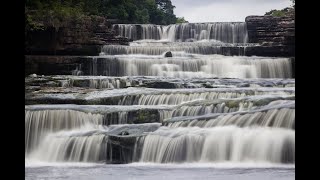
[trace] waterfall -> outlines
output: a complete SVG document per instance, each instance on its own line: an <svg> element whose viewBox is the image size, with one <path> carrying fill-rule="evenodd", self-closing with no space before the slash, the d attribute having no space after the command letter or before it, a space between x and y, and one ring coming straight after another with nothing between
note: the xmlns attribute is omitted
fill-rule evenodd
<svg viewBox="0 0 320 180"><path fill-rule="evenodd" d="M72 75L77 76L83 75L82 67L80 63L79 65L77 65L75 70L72 70Z"/></svg>
<svg viewBox="0 0 320 180"><path fill-rule="evenodd" d="M25 113L25 152L26 154L34 149L38 144L48 133L52 132L56 132L62 130L72 129L87 126L97 127L97 126L102 124L103 116L99 114L94 114L71 110L50 110L30 111L26 110Z"/></svg>
<svg viewBox="0 0 320 180"><path fill-rule="evenodd" d="M248 40L247 28L246 23L242 22L218 22L216 23L190 23L176 24L165 26L154 25L146 24L117 24L112 27L120 36L126 37L133 40L147 39L162 40L168 40L172 42L176 42L178 41L183 42L193 40L217 40L222 42L231 43L246 43Z"/></svg>
<svg viewBox="0 0 320 180"><path fill-rule="evenodd" d="M70 132L58 132L60 133L49 134L45 137L36 150L31 153L28 157L31 159L38 159L43 161L52 162L102 162L106 160L107 146L107 136L103 135L84 135L86 134L81 135L75 133L70 135Z"/></svg>
<svg viewBox="0 0 320 180"><path fill-rule="evenodd" d="M148 162L155 163L215 163L219 162L282 163L295 163L295 82L293 78L292 60L284 57L268 57L246 56L252 47L260 45L248 43L247 25L243 22L218 22L214 23L192 23L174 24L165 26L148 24L116 24L111 27L115 33L133 41L126 45L107 44L101 47L101 53L96 56L79 57L64 69L70 75L48 76L30 76L25 79L26 88L25 127L25 154L28 159L50 162L81 162L114 163Z"/></svg>
<svg viewBox="0 0 320 180"><path fill-rule="evenodd" d="M282 129L268 128L240 128L232 126L224 126L226 127L203 128L194 127L182 128L169 128L163 127L141 139L143 143L143 148L140 161L143 162L169 163L196 162L222 162L226 161L241 162L261 162L284 163L294 163L295 159L295 135L294 131Z"/></svg>
<svg viewBox="0 0 320 180"><path fill-rule="evenodd" d="M106 57L97 59L101 62L100 68L105 70L99 75L118 76L157 76L183 78L208 78L217 77L240 78L288 78L292 77L291 63L289 58L276 58L254 57L227 57L219 55L210 56L198 55L183 57L164 58L157 56L150 57L129 55L130 56L119 56L110 58ZM98 64L93 62L92 66L96 66Z"/></svg>
<svg viewBox="0 0 320 180"><path fill-rule="evenodd" d="M119 101L118 105L176 105L192 101L199 100L210 100L223 99L238 98L247 96L258 95L265 95L269 94L278 95L290 95L292 92L262 91L253 90L243 91L233 91L222 91L188 92L190 91L184 92L178 92L180 91L173 92L169 91L167 92L163 92L160 94L152 94L130 95L126 95Z"/></svg>
<svg viewBox="0 0 320 180"><path fill-rule="evenodd" d="M186 88L216 87L218 88L227 87L253 87L257 88L262 87L295 87L294 80L295 79L241 79L243 80L226 78L221 79L209 78L203 78L181 79L176 78L172 77L145 77L137 76L133 77L129 76L123 77L89 76L55 76L53 77L59 79L59 84L55 79L42 77L36 79L41 79L46 80L46 84L50 85L55 84L54 87L79 87L101 89L107 88L110 89L120 89L128 87L145 87L162 88L162 86L157 87L157 85L164 84L168 86L167 88L177 89ZM38 83L34 83L34 77L33 80L26 80L31 81L33 85L38 85Z"/></svg>
<svg viewBox="0 0 320 180"><path fill-rule="evenodd" d="M105 54L109 55L132 54L136 54L157 55L161 55L169 51L177 51L194 54L205 54L209 55L209 54L234 55L240 56L245 54L245 49L246 45L238 45L240 46L233 45L221 44L201 42L196 42L198 43L175 43L168 46L132 46L110 45L106 45L102 47L102 52Z"/></svg>
<svg viewBox="0 0 320 180"><path fill-rule="evenodd" d="M90 82L89 87L92 88L100 89L109 88L113 89L115 88L119 89L120 87L120 82L117 78L116 80L114 79L90 79ZM130 86L130 81L127 81L126 85Z"/></svg>
<svg viewBox="0 0 320 180"><path fill-rule="evenodd" d="M25 156L31 160L51 162L109 162L118 161L112 158L125 159L129 162L133 162L133 148L136 141L136 137L141 136L142 133L151 132L155 131L160 127L160 123L147 123L149 124L127 125L129 124L119 125L111 125L107 128L98 129L91 126L75 128L68 130L61 130L57 132L52 132L48 133L43 138L35 149ZM126 136L124 142L120 139L124 133L129 133L131 136ZM128 148L132 148L132 152L127 150Z"/></svg>
<svg viewBox="0 0 320 180"><path fill-rule="evenodd" d="M272 127L294 129L295 127L295 109L283 108L279 109L275 109L269 110L265 112L258 112L243 114L231 114L221 115L215 118L207 120L189 120L185 121L169 122L168 127L176 128L179 127L202 127L206 128L218 126L222 126L235 125L240 127L255 126L267 126Z"/></svg>

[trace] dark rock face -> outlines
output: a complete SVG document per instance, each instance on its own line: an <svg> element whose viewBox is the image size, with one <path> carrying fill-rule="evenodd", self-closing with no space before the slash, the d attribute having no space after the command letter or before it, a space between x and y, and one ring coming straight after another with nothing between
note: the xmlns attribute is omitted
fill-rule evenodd
<svg viewBox="0 0 320 180"><path fill-rule="evenodd" d="M155 81L153 82L149 82L145 83L145 85L143 86L150 88L155 88L170 89L174 89L178 87L174 84L174 83L162 81Z"/></svg>
<svg viewBox="0 0 320 180"><path fill-rule="evenodd" d="M246 47L245 50L245 55L248 56L263 56L280 57L290 57L294 56L295 52L295 46L279 45L266 46L260 45L262 46L258 46Z"/></svg>
<svg viewBox="0 0 320 180"><path fill-rule="evenodd" d="M33 74L33 73L37 74L46 75L51 75L55 74L60 75L71 75L73 70L77 69L79 67L79 63L82 61L83 57L73 56L30 56L26 55L25 58L25 75Z"/></svg>
<svg viewBox="0 0 320 180"><path fill-rule="evenodd" d="M109 75L117 76L119 72L119 61L114 61L113 58L97 58L96 61L93 61L92 57L82 56L68 56L36 55L25 55L25 75L35 74L42 75L100 75L111 76ZM95 71L92 71L93 67L97 67Z"/></svg>
<svg viewBox="0 0 320 180"><path fill-rule="evenodd" d="M173 56L171 51L169 51L165 53L165 57L172 57Z"/></svg>
<svg viewBox="0 0 320 180"><path fill-rule="evenodd" d="M158 110L156 109L139 109L141 110L136 110L127 112L126 119L128 124L133 124L152 123L159 123L160 121L160 115ZM103 123L105 125L119 124L119 113L117 112L113 112L115 113L109 113L105 114L105 119ZM127 135L131 134L125 131L118 135Z"/></svg>
<svg viewBox="0 0 320 180"><path fill-rule="evenodd" d="M261 46L254 47L250 47L246 48L246 55L271 56L280 56L291 57L295 55L295 20L294 13L293 11L282 17L268 16L250 16L246 17L246 19L248 34L249 43L259 43Z"/></svg>
<svg viewBox="0 0 320 180"><path fill-rule="evenodd" d="M100 51L102 45L111 44L117 44L128 45L128 39L121 37L116 37L115 32L111 30L110 25L111 25L106 18L97 16L87 16L80 21L76 21L59 28L52 27L48 27L44 30L34 31L30 31L26 32L26 54L49 55L98 55Z"/></svg>
<svg viewBox="0 0 320 180"><path fill-rule="evenodd" d="M157 110L145 109L143 110L137 111L133 111L129 112L128 117L128 119L131 119L134 124L151 123L160 122L160 118L159 111Z"/></svg>
<svg viewBox="0 0 320 180"><path fill-rule="evenodd" d="M246 21L248 30L249 42L252 43L259 43L263 44L264 43L275 44L290 45L294 45L295 43L295 22L294 15L290 15L282 17L266 16L250 16L246 17Z"/></svg>
<svg viewBox="0 0 320 180"><path fill-rule="evenodd" d="M109 136L108 144L107 149L108 147L107 153L108 151L106 158L106 163L113 164L124 164L133 162L134 148L135 143L136 141L136 137L125 137L113 136Z"/></svg>

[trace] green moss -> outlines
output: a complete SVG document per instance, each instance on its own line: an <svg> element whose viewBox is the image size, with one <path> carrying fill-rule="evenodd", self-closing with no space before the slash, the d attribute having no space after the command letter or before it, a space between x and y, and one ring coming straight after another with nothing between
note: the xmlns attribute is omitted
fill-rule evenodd
<svg viewBox="0 0 320 180"><path fill-rule="evenodd" d="M147 123L158 122L158 111L156 110L142 110L138 111L136 116L137 116L134 122L135 123L139 124L140 123Z"/></svg>
<svg viewBox="0 0 320 180"><path fill-rule="evenodd" d="M239 101L229 101L225 103L227 107L231 108L235 108L239 107Z"/></svg>
<svg viewBox="0 0 320 180"><path fill-rule="evenodd" d="M252 103L254 104L252 105L257 106L261 106L266 105L272 101L268 99L261 99Z"/></svg>

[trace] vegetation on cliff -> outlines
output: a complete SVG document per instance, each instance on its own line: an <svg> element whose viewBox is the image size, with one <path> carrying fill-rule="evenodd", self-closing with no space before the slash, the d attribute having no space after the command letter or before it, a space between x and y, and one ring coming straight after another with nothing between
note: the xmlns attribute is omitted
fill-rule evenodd
<svg viewBox="0 0 320 180"><path fill-rule="evenodd" d="M281 10L278 10L274 9L270 11L265 13L265 15L269 15L278 17L282 17L287 15L293 12L294 12L295 6L295 0L290 0L292 1L292 5L291 6L293 7L287 7Z"/></svg>
<svg viewBox="0 0 320 180"><path fill-rule="evenodd" d="M176 7L172 5L171 0L26 0L25 12L26 14L26 29L31 30L40 30L48 26L55 27L60 27L73 21L80 20L85 16L89 16L94 15L106 17L109 19L117 19L124 23L148 23L166 25L176 23L177 21L181 22L181 20L186 21L182 18L178 18L174 15L173 10Z"/></svg>

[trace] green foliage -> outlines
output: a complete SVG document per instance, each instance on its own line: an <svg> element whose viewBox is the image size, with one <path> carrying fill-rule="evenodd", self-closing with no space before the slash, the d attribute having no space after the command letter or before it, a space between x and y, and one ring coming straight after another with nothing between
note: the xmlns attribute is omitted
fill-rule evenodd
<svg viewBox="0 0 320 180"><path fill-rule="evenodd" d="M268 12L264 15L270 15L278 17L281 17L285 15L285 14L286 13L281 10L272 10Z"/></svg>
<svg viewBox="0 0 320 180"><path fill-rule="evenodd" d="M176 23L187 23L189 22L185 20L184 17L177 17Z"/></svg>
<svg viewBox="0 0 320 180"><path fill-rule="evenodd" d="M26 15L26 20L25 18L26 23L25 21L26 27L24 27L28 30L35 31L44 30L44 24L40 22L33 20L33 17L30 15Z"/></svg>
<svg viewBox="0 0 320 180"><path fill-rule="evenodd" d="M30 30L37 30L47 26L52 26L58 28L63 26L73 20L80 20L84 16L96 15L100 16L104 16L110 19L118 19L125 23L141 23L166 24L171 24L175 23L177 19L173 12L174 6L172 5L171 0L26 0L26 27Z"/></svg>
<svg viewBox="0 0 320 180"><path fill-rule="evenodd" d="M145 24L149 22L149 14L147 9L142 9L144 10L138 10L136 11L137 21L141 23Z"/></svg>
<svg viewBox="0 0 320 180"><path fill-rule="evenodd" d="M264 14L267 15L271 15L276 17L280 17L285 16L288 12L292 11L292 8L286 7L288 8L285 8L281 10L272 10Z"/></svg>
<svg viewBox="0 0 320 180"><path fill-rule="evenodd" d="M46 27L54 27L57 29L73 21L81 20L81 18L84 14L83 9L83 3L72 4L73 0L60 1L56 0L52 0L45 3L40 0L28 0L26 3L25 13L26 23L26 29L31 31L36 30L42 30Z"/></svg>

